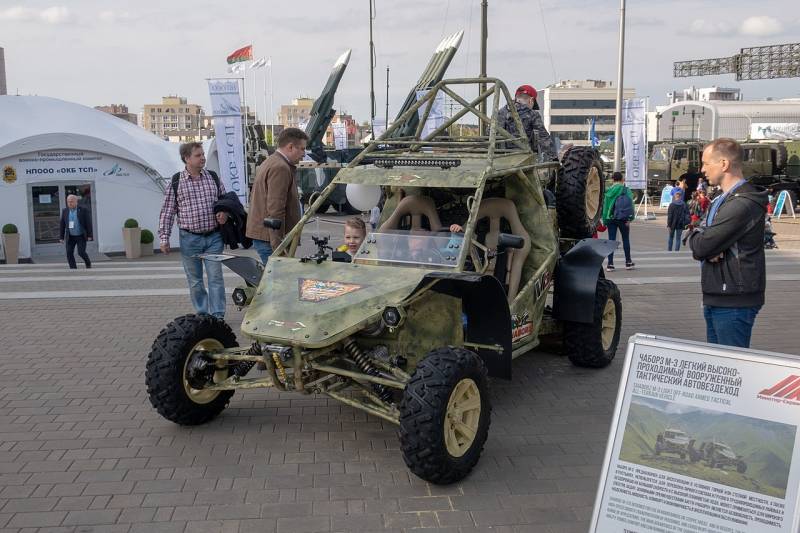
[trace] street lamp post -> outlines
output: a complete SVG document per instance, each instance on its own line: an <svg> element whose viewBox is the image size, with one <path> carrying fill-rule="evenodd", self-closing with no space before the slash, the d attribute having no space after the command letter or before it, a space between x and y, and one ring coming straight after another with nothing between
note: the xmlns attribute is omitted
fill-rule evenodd
<svg viewBox="0 0 800 533"><path fill-rule="evenodd" d="M618 57L618 68L617 87L616 106L615 129L614 156L614 172L620 171L621 165L621 128L623 89L624 51L625 15L625 0L620 0L619 44Z"/></svg>

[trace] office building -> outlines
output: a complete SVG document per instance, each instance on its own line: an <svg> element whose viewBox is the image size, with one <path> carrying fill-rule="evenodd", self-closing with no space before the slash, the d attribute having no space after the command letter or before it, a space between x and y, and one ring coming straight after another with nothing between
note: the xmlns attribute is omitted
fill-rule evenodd
<svg viewBox="0 0 800 533"><path fill-rule="evenodd" d="M616 87L612 82L595 80L565 80L544 89L540 98L544 123L549 132L563 144L590 145L589 135L593 118L595 120L595 134L601 142L613 137L615 129ZM623 98L627 99L635 96L635 90L627 87L623 92Z"/></svg>

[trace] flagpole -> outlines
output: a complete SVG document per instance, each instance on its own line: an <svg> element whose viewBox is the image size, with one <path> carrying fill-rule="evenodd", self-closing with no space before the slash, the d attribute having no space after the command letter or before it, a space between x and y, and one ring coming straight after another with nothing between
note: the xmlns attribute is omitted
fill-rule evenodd
<svg viewBox="0 0 800 533"><path fill-rule="evenodd" d="M254 126L258 121L258 103L257 80L257 72L253 72L253 89L254 111Z"/></svg>
<svg viewBox="0 0 800 533"><path fill-rule="evenodd" d="M614 171L620 171L621 167L621 146L622 142L621 135L622 101L624 96L623 89L624 54L625 30L625 0L620 0L619 40L618 59L618 70L616 100L615 121L614 163Z"/></svg>
<svg viewBox="0 0 800 533"><path fill-rule="evenodd" d="M273 69L271 59L271 55L268 61L269 61L269 70L270 92L270 118L272 142L273 146L276 146L274 134L274 124L275 120L274 111L274 103L273 99L274 95L273 82L273 75L272 73Z"/></svg>
<svg viewBox="0 0 800 533"><path fill-rule="evenodd" d="M267 72L264 70L262 79L263 97L263 105L265 117L264 120L264 125L266 126L268 122L268 113L267 108L268 110L267 99ZM265 130L264 135L265 137L266 132Z"/></svg>

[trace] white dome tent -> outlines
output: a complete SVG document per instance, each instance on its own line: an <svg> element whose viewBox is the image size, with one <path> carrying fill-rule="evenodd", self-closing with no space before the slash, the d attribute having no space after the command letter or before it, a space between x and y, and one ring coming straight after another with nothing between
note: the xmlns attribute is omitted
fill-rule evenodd
<svg viewBox="0 0 800 533"><path fill-rule="evenodd" d="M171 175L182 168L177 145L160 139L144 129L106 113L77 104L47 97L29 96L0 96L0 168L3 172L0 184L0 225L13 222L20 231L20 258L64 252L58 242L58 222L67 194L78 194L81 204L92 210L95 240L89 248L97 253L123 251L122 228L125 219L135 218L143 228L156 232L164 188Z"/></svg>

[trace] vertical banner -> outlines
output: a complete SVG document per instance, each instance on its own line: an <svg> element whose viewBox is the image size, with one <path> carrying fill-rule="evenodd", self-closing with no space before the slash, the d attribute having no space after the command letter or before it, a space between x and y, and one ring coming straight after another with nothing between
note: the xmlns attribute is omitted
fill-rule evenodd
<svg viewBox="0 0 800 533"><path fill-rule="evenodd" d="M798 356L638 334L629 341L590 529L590 533L797 533L800 529L800 440L797 433L800 422L800 360Z"/></svg>
<svg viewBox="0 0 800 533"><path fill-rule="evenodd" d="M334 148L337 150L343 150L347 148L347 135L346 124L337 122L331 124L333 132L334 142Z"/></svg>
<svg viewBox="0 0 800 533"><path fill-rule="evenodd" d="M374 134L373 139L378 139L386 131L387 127L386 122L385 124L385 119L381 118L375 118L372 123L372 127Z"/></svg>
<svg viewBox="0 0 800 533"><path fill-rule="evenodd" d="M217 152L219 163L220 177L227 191L234 191L243 205L247 205L247 196L248 188L245 162L241 112L238 80L208 80L211 104L214 122Z"/></svg>
<svg viewBox="0 0 800 533"><path fill-rule="evenodd" d="M642 98L624 99L622 109L622 122L621 126L625 156L625 182L630 189L645 190L647 183L647 147L645 118L646 114L646 99Z"/></svg>
<svg viewBox="0 0 800 533"><path fill-rule="evenodd" d="M433 105L422 130L421 137L425 138L445 122L444 107L444 93L439 91L434 98ZM416 91L418 101L423 98L428 93L428 89ZM418 110L419 119L422 120L427 105L423 105Z"/></svg>

